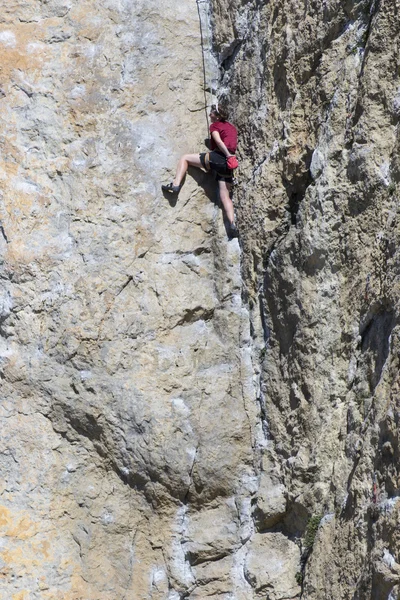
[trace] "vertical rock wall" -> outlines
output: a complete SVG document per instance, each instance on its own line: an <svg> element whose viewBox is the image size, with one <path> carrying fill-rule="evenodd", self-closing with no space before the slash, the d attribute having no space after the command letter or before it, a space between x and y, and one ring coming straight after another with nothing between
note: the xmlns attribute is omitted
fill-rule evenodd
<svg viewBox="0 0 400 600"><path fill-rule="evenodd" d="M248 316L242 305L238 242L227 242L213 181L200 171L191 173L176 204L163 197L159 183L170 178L180 153L201 150L207 132L199 22L195 3L109 0L103 2L66 0L33 1L13 0L3 4L0 18L1 152L1 232L0 355L1 373L0 596L5 599L100 600L230 597L246 598L248 583L241 575L240 549L251 533L250 496L256 485L253 448L257 425L249 350Z"/></svg>
<svg viewBox="0 0 400 600"><path fill-rule="evenodd" d="M3 1L0 22L1 185L0 220L0 359L1 375L0 596L17 600L219 599L397 600L400 571L398 544L398 230L399 8L394 0L229 2L214 0L211 5L214 57L209 56L208 4L75 0ZM207 131L205 104L215 83L214 61L220 66L219 93L229 98L240 133L241 184L235 194L242 244L227 241L212 179L199 171L190 172L176 204L161 195L160 182L170 179L180 153L201 150Z"/></svg>
<svg viewBox="0 0 400 600"><path fill-rule="evenodd" d="M221 60L221 78L241 133L241 181L239 220L242 235L245 294L251 310L254 356L261 373L260 403L264 409L271 443L254 513L260 540L279 533L302 550L296 578L302 589L301 598L314 599L397 599L400 565L398 538L399 494L398 462L399 450L398 426L399 204L398 133L399 109L399 5L393 0L346 2L283 1L226 3L214 0L215 49ZM276 473L286 504L271 517L272 497L269 473ZM255 597L280 597L271 592L271 578L254 577ZM275 560L265 555L265 570Z"/></svg>

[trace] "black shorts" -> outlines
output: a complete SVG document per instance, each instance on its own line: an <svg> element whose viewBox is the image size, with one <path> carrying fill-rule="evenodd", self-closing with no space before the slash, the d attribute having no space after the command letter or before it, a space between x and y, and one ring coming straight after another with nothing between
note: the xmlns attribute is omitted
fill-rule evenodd
<svg viewBox="0 0 400 600"><path fill-rule="evenodd" d="M225 155L216 151L212 151L208 153L202 153L199 155L202 166L207 170L210 170L216 173L216 177L217 181L224 181L232 184L233 180L233 171L227 168L226 159ZM210 169L207 169L205 160L206 154L209 154L209 165Z"/></svg>

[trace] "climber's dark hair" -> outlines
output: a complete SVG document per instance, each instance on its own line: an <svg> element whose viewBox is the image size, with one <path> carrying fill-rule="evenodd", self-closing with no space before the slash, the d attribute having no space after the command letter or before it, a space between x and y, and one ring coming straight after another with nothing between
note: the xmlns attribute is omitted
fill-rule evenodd
<svg viewBox="0 0 400 600"><path fill-rule="evenodd" d="M228 110L224 107L220 106L212 105L211 108L211 113L212 113L221 121L227 121L229 116Z"/></svg>

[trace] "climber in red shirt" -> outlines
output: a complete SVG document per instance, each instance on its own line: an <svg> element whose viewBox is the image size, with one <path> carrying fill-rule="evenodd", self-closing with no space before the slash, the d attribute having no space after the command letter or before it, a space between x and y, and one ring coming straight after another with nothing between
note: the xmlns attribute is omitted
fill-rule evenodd
<svg viewBox="0 0 400 600"><path fill-rule="evenodd" d="M233 179L233 171L227 167L227 158L234 156L237 148L237 131L235 127L227 121L228 115L226 111L213 105L211 108L210 115L211 152L207 153L193 154L189 154L183 155L179 161L175 177L173 182L162 186L163 191L173 194L178 194L181 188L183 179L189 166L202 167L208 171L214 171L218 182L220 198L230 225L229 237L237 237L238 233L234 218L234 208L231 198L231 194Z"/></svg>

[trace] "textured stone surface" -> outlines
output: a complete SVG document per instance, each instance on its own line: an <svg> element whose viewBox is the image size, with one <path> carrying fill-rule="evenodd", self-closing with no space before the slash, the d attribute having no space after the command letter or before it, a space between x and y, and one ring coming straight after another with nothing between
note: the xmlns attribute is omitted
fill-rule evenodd
<svg viewBox="0 0 400 600"><path fill-rule="evenodd" d="M271 600L287 600L298 597L300 590L295 578L295 574L300 560L299 549L295 543L291 542L282 533L267 533L262 535L257 533L253 538L246 563L245 572L247 578L255 591L255 598L263 598L267 597Z"/></svg>
<svg viewBox="0 0 400 600"><path fill-rule="evenodd" d="M399 520L399 294L398 217L400 85L398 74L399 10L395 0L272 0L266 2L211 0L213 41L207 23L208 3L108 0L104 1L4 1L0 18L0 190L0 366L1 370L0 597L15 600L181 600L257 600L365 600L398 600L400 587ZM205 87L215 88L230 101L240 136L240 185L235 195L241 238L228 244L212 178L198 171L190 172L176 204L163 197L159 183L170 178L180 153L201 150L207 131L205 103L212 99Z"/></svg>
<svg viewBox="0 0 400 600"><path fill-rule="evenodd" d="M249 497L255 481L251 432L255 422L252 373L245 364L246 348L240 349L239 339L248 329L247 313L242 305L238 242L227 242L212 180L200 172L189 177L175 207L161 194L160 183L169 177L181 152L201 149L207 130L204 108L199 18L190 3L110 2L13 2L3 3L0 30L1 76L1 322L1 503L0 597L18 599L70 599L177 598L192 591L203 598L202 586L210 586L216 577L209 571L197 581L191 563L221 561L227 593L232 593L234 552L241 546L251 519Z"/></svg>
<svg viewBox="0 0 400 600"><path fill-rule="evenodd" d="M239 223L242 234L244 283L249 303L253 336L253 363L260 361L260 400L272 445L268 448L269 466L262 479L281 473L279 484L285 486L286 512L278 527L287 538L302 541L302 559L298 577L302 584L302 598L309 600L335 599L398 598L399 546L396 524L399 490L398 467L398 248L399 244L398 201L398 95L398 3L393 1L303 2L277 0L265 3L230 2L231 22L220 22L229 4L218 0L215 12L215 47L220 56L228 54L221 77L241 135L241 177ZM312 547L303 545L308 522L318 523L318 515L325 515ZM265 502L260 491L255 515L265 515Z"/></svg>

